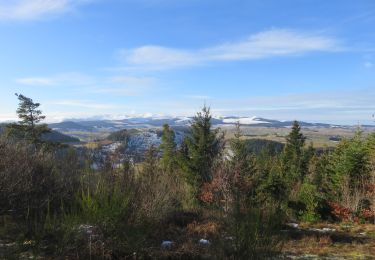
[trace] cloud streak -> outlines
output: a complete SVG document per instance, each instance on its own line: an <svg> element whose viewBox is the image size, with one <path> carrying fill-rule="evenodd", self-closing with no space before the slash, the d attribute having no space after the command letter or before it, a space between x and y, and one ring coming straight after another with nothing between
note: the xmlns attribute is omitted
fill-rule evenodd
<svg viewBox="0 0 375 260"><path fill-rule="evenodd" d="M47 76L39 77L40 76L34 77L28 77L16 79L16 83L24 85L35 86L74 86L89 85L94 83L95 79L89 76L79 73L64 73L62 74L54 75L46 77Z"/></svg>
<svg viewBox="0 0 375 260"><path fill-rule="evenodd" d="M97 103L86 100L61 100L59 101L51 102L50 105L66 106L71 107L75 107L91 109L105 109L103 110L110 109L115 109L120 107L118 106L113 104L101 103Z"/></svg>
<svg viewBox="0 0 375 260"><path fill-rule="evenodd" d="M92 0L0 0L0 20L31 20L40 18L49 15L57 14L66 12L71 11L79 5L87 3L92 2Z"/></svg>
<svg viewBox="0 0 375 260"><path fill-rule="evenodd" d="M192 66L215 62L242 61L276 57L300 55L312 52L324 51L326 52L339 51L341 48L337 40L330 37L284 29L273 29L251 35L247 38L241 41L226 43L206 48L193 50L170 48L154 45L149 45L143 46L133 49L125 49L120 51L120 59L125 62L127 69L149 69L154 70L163 69L167 69L184 66Z"/></svg>
<svg viewBox="0 0 375 260"><path fill-rule="evenodd" d="M152 90L156 88L157 84L157 79L152 77L145 77L123 76L114 76L106 80L104 84L106 87L95 88L92 92L95 93L100 93L117 95L126 96L138 96L143 94L152 92Z"/></svg>
<svg viewBox="0 0 375 260"><path fill-rule="evenodd" d="M82 90L83 86L86 92L92 94L103 94L127 96L139 96L148 93L150 93L158 87L158 79L153 77L121 75L109 76L92 76L79 73L63 73L58 75L47 76L25 77L16 79L15 82L21 85L40 87L62 88L71 87Z"/></svg>

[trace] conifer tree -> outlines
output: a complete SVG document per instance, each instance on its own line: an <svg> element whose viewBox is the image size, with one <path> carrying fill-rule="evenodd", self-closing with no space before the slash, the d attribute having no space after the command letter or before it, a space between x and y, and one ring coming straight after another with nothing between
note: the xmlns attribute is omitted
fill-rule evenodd
<svg viewBox="0 0 375 260"><path fill-rule="evenodd" d="M39 109L40 103L34 103L32 99L25 96L21 94L14 94L18 97L19 103L16 113L17 112L19 119L20 119L18 123L8 125L8 133L12 136L30 141L34 143L40 142L42 135L51 131L46 124L38 124L46 118Z"/></svg>
<svg viewBox="0 0 375 260"><path fill-rule="evenodd" d="M176 151L175 134L173 130L168 124L164 124L163 127L162 144L161 142L160 148L162 152L162 156L161 163L162 167L168 172L172 172L175 167L176 159Z"/></svg>
<svg viewBox="0 0 375 260"><path fill-rule="evenodd" d="M289 134L286 139L286 145L284 149L283 159L284 166L284 170L288 176L289 181L293 182L298 180L302 180L305 173L303 172L307 169L303 169L304 163L304 147L306 138L301 131L300 124L296 121L294 121L291 132Z"/></svg>
<svg viewBox="0 0 375 260"><path fill-rule="evenodd" d="M299 121L294 121L291 132L289 134L286 139L287 143L285 149L286 156L290 159L294 159L300 157L302 154L306 139L304 135L302 134L300 126L298 122Z"/></svg>
<svg viewBox="0 0 375 260"><path fill-rule="evenodd" d="M223 137L218 135L220 130L218 129L212 129L211 121L212 117L210 112L210 108L204 106L201 112L198 112L194 118L191 127L191 136L185 139L185 149L183 159L183 168L187 173L187 181L196 188L200 187L204 183L211 181L212 177L212 172L211 172L214 161L221 152Z"/></svg>
<svg viewBox="0 0 375 260"><path fill-rule="evenodd" d="M233 154L231 160L231 167L234 174L234 182L237 189L249 199L252 194L255 183L256 173L256 163L255 158L252 154L247 151L245 143L240 139L243 135L241 131L239 122L236 125L234 136L235 138L231 140L230 144L231 150Z"/></svg>

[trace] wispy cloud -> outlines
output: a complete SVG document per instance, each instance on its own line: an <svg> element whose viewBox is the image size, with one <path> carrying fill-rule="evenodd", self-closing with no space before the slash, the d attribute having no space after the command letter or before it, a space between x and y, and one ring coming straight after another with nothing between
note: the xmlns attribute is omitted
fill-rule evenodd
<svg viewBox="0 0 375 260"><path fill-rule="evenodd" d="M25 85L38 86L51 86L55 85L55 81L53 79L44 77L30 77L28 78L21 78L16 80L17 83Z"/></svg>
<svg viewBox="0 0 375 260"><path fill-rule="evenodd" d="M161 46L151 45L142 46L138 48L121 50L120 55L121 59L125 62L125 66L129 69L165 69L183 66L199 65L211 62L238 61L259 59L283 56L299 55L311 52L322 51L336 51L340 50L340 46L337 40L331 37L285 29L273 29L251 35L247 38L241 41L226 43L206 48L193 50L183 49L169 48Z"/></svg>
<svg viewBox="0 0 375 260"><path fill-rule="evenodd" d="M28 77L16 79L16 82L20 84L34 86L76 86L93 84L95 81L95 79L89 76L83 74L77 73L62 73L64 74L60 74L56 75L39 77L40 76L34 77Z"/></svg>
<svg viewBox="0 0 375 260"><path fill-rule="evenodd" d="M0 0L0 19L5 20L28 20L37 19L49 15L62 13L74 10L77 6L83 4L88 3L93 1L91 0Z"/></svg>
<svg viewBox="0 0 375 260"><path fill-rule="evenodd" d="M93 109L113 109L118 108L120 107L114 104L104 103L100 103L94 102L87 100L57 100L59 101L54 101L47 104L48 105L57 105L62 106L75 107Z"/></svg>
<svg viewBox="0 0 375 260"><path fill-rule="evenodd" d="M97 93L103 93L119 95L124 96L138 96L146 93L150 93L157 85L157 79L152 77L145 77L123 76L115 76L107 79L102 85L104 85L107 87L101 87L93 89L92 92Z"/></svg>
<svg viewBox="0 0 375 260"><path fill-rule="evenodd" d="M364 63L364 67L367 68L372 68L374 65L372 62L368 61Z"/></svg>
<svg viewBox="0 0 375 260"><path fill-rule="evenodd" d="M152 77L140 76L119 75L111 76L92 76L79 73L64 73L50 76L42 76L19 78L14 81L17 83L23 85L39 87L75 87L81 90L83 86L87 93L98 93L127 96L138 96L143 94L152 92L157 86L158 82L157 78Z"/></svg>
<svg viewBox="0 0 375 260"><path fill-rule="evenodd" d="M186 95L185 97L190 99L201 100L207 100L211 99L211 97L206 95Z"/></svg>

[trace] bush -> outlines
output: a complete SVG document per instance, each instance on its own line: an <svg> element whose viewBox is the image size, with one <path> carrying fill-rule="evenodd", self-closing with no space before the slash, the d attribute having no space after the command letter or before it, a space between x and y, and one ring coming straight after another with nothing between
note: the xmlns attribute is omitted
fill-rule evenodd
<svg viewBox="0 0 375 260"><path fill-rule="evenodd" d="M10 214L16 219L22 223L27 224L27 231L28 235L36 234L38 229L42 229L47 215L52 215L61 214L72 206L74 199L75 192L78 186L78 162L73 151L63 150L57 151L41 148L37 148L33 145L23 142L16 143L2 140L0 143L0 215L5 214Z"/></svg>
<svg viewBox="0 0 375 260"><path fill-rule="evenodd" d="M245 210L237 211L237 210L227 217L225 222L226 232L230 235L222 240L220 245L222 249L218 252L226 257L237 259L262 259L276 255L280 252L283 244L283 238L280 233L281 227L284 217L280 208L276 207L273 209L268 206L264 208L257 208L253 207Z"/></svg>
<svg viewBox="0 0 375 260"><path fill-rule="evenodd" d="M298 195L298 199L304 206L304 210L300 211L299 214L299 218L303 221L310 222L314 222L319 220L320 218L318 214L317 215L317 210L319 203L319 198L317 190L315 186L315 185L306 182L304 183L303 183L299 191Z"/></svg>

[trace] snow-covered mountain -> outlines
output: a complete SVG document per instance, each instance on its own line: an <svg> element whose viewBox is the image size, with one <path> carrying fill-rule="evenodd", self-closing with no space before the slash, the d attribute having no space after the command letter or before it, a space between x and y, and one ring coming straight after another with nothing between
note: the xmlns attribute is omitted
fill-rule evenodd
<svg viewBox="0 0 375 260"><path fill-rule="evenodd" d="M191 117L181 117L157 116L147 115L149 116L137 117L126 117L122 119L97 120L65 121L58 123L54 123L49 125L52 129L64 132L76 131L93 132L98 132L102 131L111 132L117 131L123 129L128 129L135 128L139 129L146 128L157 128L163 126L163 124L168 124L173 127L184 127L189 126L193 118ZM278 127L290 127L293 122L291 121L281 121L262 118L253 116L254 117L246 117L228 116L222 117L218 116L212 118L212 123L214 126L227 125L232 125L238 122L242 125L247 126ZM335 125L320 123L316 123L300 122L300 125L304 127L337 127Z"/></svg>

